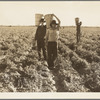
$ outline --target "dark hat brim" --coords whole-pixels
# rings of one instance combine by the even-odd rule
[[[59,24],[55,22],[57,21],[53,20],[50,24],[52,25],[53,24],[57,25]]]
[[[42,22],[47,22],[45,21],[39,21]]]
[[[40,22],[47,22],[43,19],[41,19]]]

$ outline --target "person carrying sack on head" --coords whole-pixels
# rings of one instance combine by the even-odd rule
[[[79,18],[77,18],[79,17],[75,18],[76,28],[76,35],[77,45],[80,41],[81,35],[81,28],[82,22],[79,22]]]
[[[38,27],[36,31],[35,38],[36,41],[37,39],[37,48],[38,52],[39,60],[41,60],[41,50],[42,48],[44,59],[45,61],[46,59],[46,54],[45,41],[44,36],[45,38],[46,32],[46,25],[44,25],[45,22],[43,18],[40,20],[40,25]]]
[[[77,23],[77,27],[76,28],[77,32],[76,37],[77,35],[77,45],[80,41],[81,35],[81,28],[82,22],[78,22],[80,23]]]
[[[50,22],[50,28],[47,30],[46,35],[46,42],[47,46],[48,60],[48,68],[51,70],[55,69],[54,68],[54,61],[56,60],[57,56],[57,49],[58,45],[59,31],[60,25],[60,21],[53,13],[52,16],[54,16],[58,21],[58,25],[55,20],[52,20],[51,24]]]

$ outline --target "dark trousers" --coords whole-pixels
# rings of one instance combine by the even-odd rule
[[[81,35],[80,32],[77,32],[77,43],[81,42],[80,41],[80,39]]]
[[[57,42],[48,42],[48,48],[47,46],[48,56],[48,64],[49,68],[53,68],[54,66],[54,61],[56,60],[57,56]]]
[[[40,60],[41,56],[41,49],[43,51],[43,55],[45,60],[46,60],[46,54],[45,41],[44,40],[40,41],[41,40],[37,40],[37,47],[39,58]]]

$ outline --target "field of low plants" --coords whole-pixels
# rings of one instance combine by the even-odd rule
[[[58,43],[58,57],[55,63],[55,65],[56,69],[52,71],[48,69],[48,65],[42,60],[40,61],[38,60],[38,56],[36,48],[34,46],[35,41],[34,40],[34,36],[36,31],[36,27],[32,26],[0,26],[0,78],[0,92],[100,92],[100,28],[98,27],[82,27],[82,31],[80,44],[76,44],[76,28],[74,27],[61,27],[60,32],[60,37]]]

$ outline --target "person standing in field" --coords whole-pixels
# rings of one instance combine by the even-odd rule
[[[50,24],[50,28],[47,30],[46,35],[46,41],[47,47],[48,61],[48,68],[51,70],[55,69],[54,68],[54,61],[56,60],[57,56],[57,49],[58,45],[59,31],[60,25],[60,21],[53,13],[52,16],[53,16],[58,20],[58,24],[57,25],[56,20],[52,20],[52,22]]]
[[[35,39],[37,42],[37,48],[38,52],[39,60],[41,60],[41,50],[42,48],[44,59],[45,61],[46,59],[46,54],[45,41],[44,36],[45,38],[46,32],[46,25],[44,25],[45,22],[43,18],[40,20],[40,25],[38,27],[36,31],[35,38]]]
[[[77,42],[78,44],[80,42],[81,32],[81,28],[82,22],[79,22],[75,25],[77,26],[76,28],[77,34],[76,32]]]

